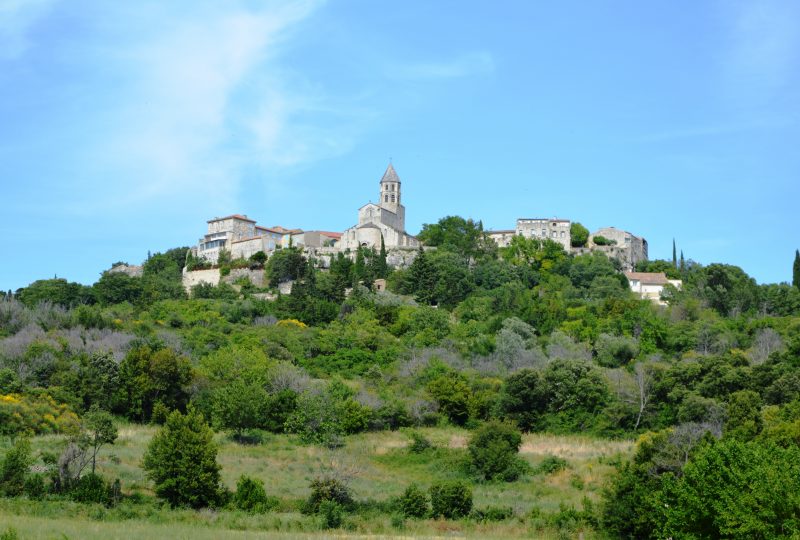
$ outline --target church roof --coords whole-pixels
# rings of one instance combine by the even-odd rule
[[[387,168],[381,180],[381,183],[388,182],[400,183],[400,180],[392,164],[390,163]]]

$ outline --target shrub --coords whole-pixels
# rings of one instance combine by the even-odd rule
[[[475,431],[469,443],[468,448],[473,466],[480,475],[486,480],[501,479],[507,481],[512,481],[518,478],[523,469],[517,456],[521,442],[521,435],[518,429],[511,424],[494,421],[485,424]]]
[[[233,498],[233,503],[238,509],[253,513],[263,513],[273,508],[277,505],[277,501],[273,498],[268,497],[265,491],[263,481],[242,474],[237,483],[237,488]]]
[[[322,518],[322,526],[326,529],[336,529],[341,527],[344,521],[344,510],[342,505],[332,500],[327,500],[320,503],[319,512]]]
[[[549,475],[561,471],[569,466],[568,462],[564,459],[553,455],[547,455],[544,459],[535,469],[534,473]]]
[[[0,535],[0,540],[18,540],[19,538],[18,534],[15,528],[11,527],[7,527]]]
[[[47,492],[47,487],[44,474],[37,474],[30,474],[25,480],[24,485],[24,493],[31,499],[38,500],[43,498]]]
[[[433,445],[429,439],[428,439],[419,432],[414,431],[409,434],[411,441],[408,447],[409,452],[414,453],[422,453],[429,449],[433,448]]]
[[[449,519],[456,519],[468,515],[472,508],[472,489],[466,484],[459,481],[452,481],[450,482],[442,482],[431,486],[429,491],[430,493],[432,514],[435,518],[441,516]]]
[[[200,508],[215,504],[218,500],[220,488],[220,466],[216,463],[217,448],[213,440],[213,433],[199,412],[190,406],[185,416],[178,411],[172,412],[164,425],[152,439],[144,455],[143,466],[147,473],[147,477],[154,482],[156,495],[166,500],[172,507],[185,506]]]
[[[471,517],[477,521],[483,522],[502,521],[513,517],[514,513],[512,507],[489,506],[485,508],[473,510]]]
[[[78,416],[65,404],[58,404],[49,394],[41,393],[37,395],[25,394],[16,394],[0,395],[0,435],[67,433],[76,431],[79,424]]]
[[[354,503],[348,486],[342,480],[331,477],[321,477],[313,480],[310,486],[311,490],[311,494],[304,504],[303,511],[306,513],[319,513],[321,504],[326,501],[331,501],[337,503],[343,507],[349,507]]]
[[[111,494],[111,486],[99,475],[90,473],[79,478],[70,492],[70,498],[77,502],[84,503],[97,503],[106,505],[110,505],[112,501]]]
[[[4,457],[0,465],[0,494],[7,496],[18,496],[23,493],[30,466],[33,462],[30,441],[24,437],[16,440],[14,444]]]
[[[601,235],[596,235],[592,237],[593,243],[598,246],[603,246],[612,245],[616,244],[616,241],[607,238]]]
[[[398,501],[399,510],[405,517],[412,518],[424,518],[429,512],[428,498],[427,494],[423,491],[415,484],[411,484],[404,492]]]

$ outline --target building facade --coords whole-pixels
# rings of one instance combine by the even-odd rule
[[[540,240],[548,239],[553,241],[562,245],[566,251],[570,251],[570,234],[571,220],[552,218],[553,219],[539,218],[521,218],[517,219],[516,234],[528,238],[536,238]]]

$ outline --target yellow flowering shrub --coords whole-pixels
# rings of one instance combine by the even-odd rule
[[[75,432],[79,427],[79,418],[66,404],[58,403],[49,395],[43,393],[39,395],[17,394],[0,395],[0,435],[30,434],[67,433]]]

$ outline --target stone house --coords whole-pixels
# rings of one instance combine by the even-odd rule
[[[660,305],[667,305],[660,297],[666,285],[671,285],[679,289],[682,287],[682,280],[669,280],[663,272],[656,273],[640,272],[624,272],[625,275],[629,282],[631,290],[641,298],[650,300]]]

